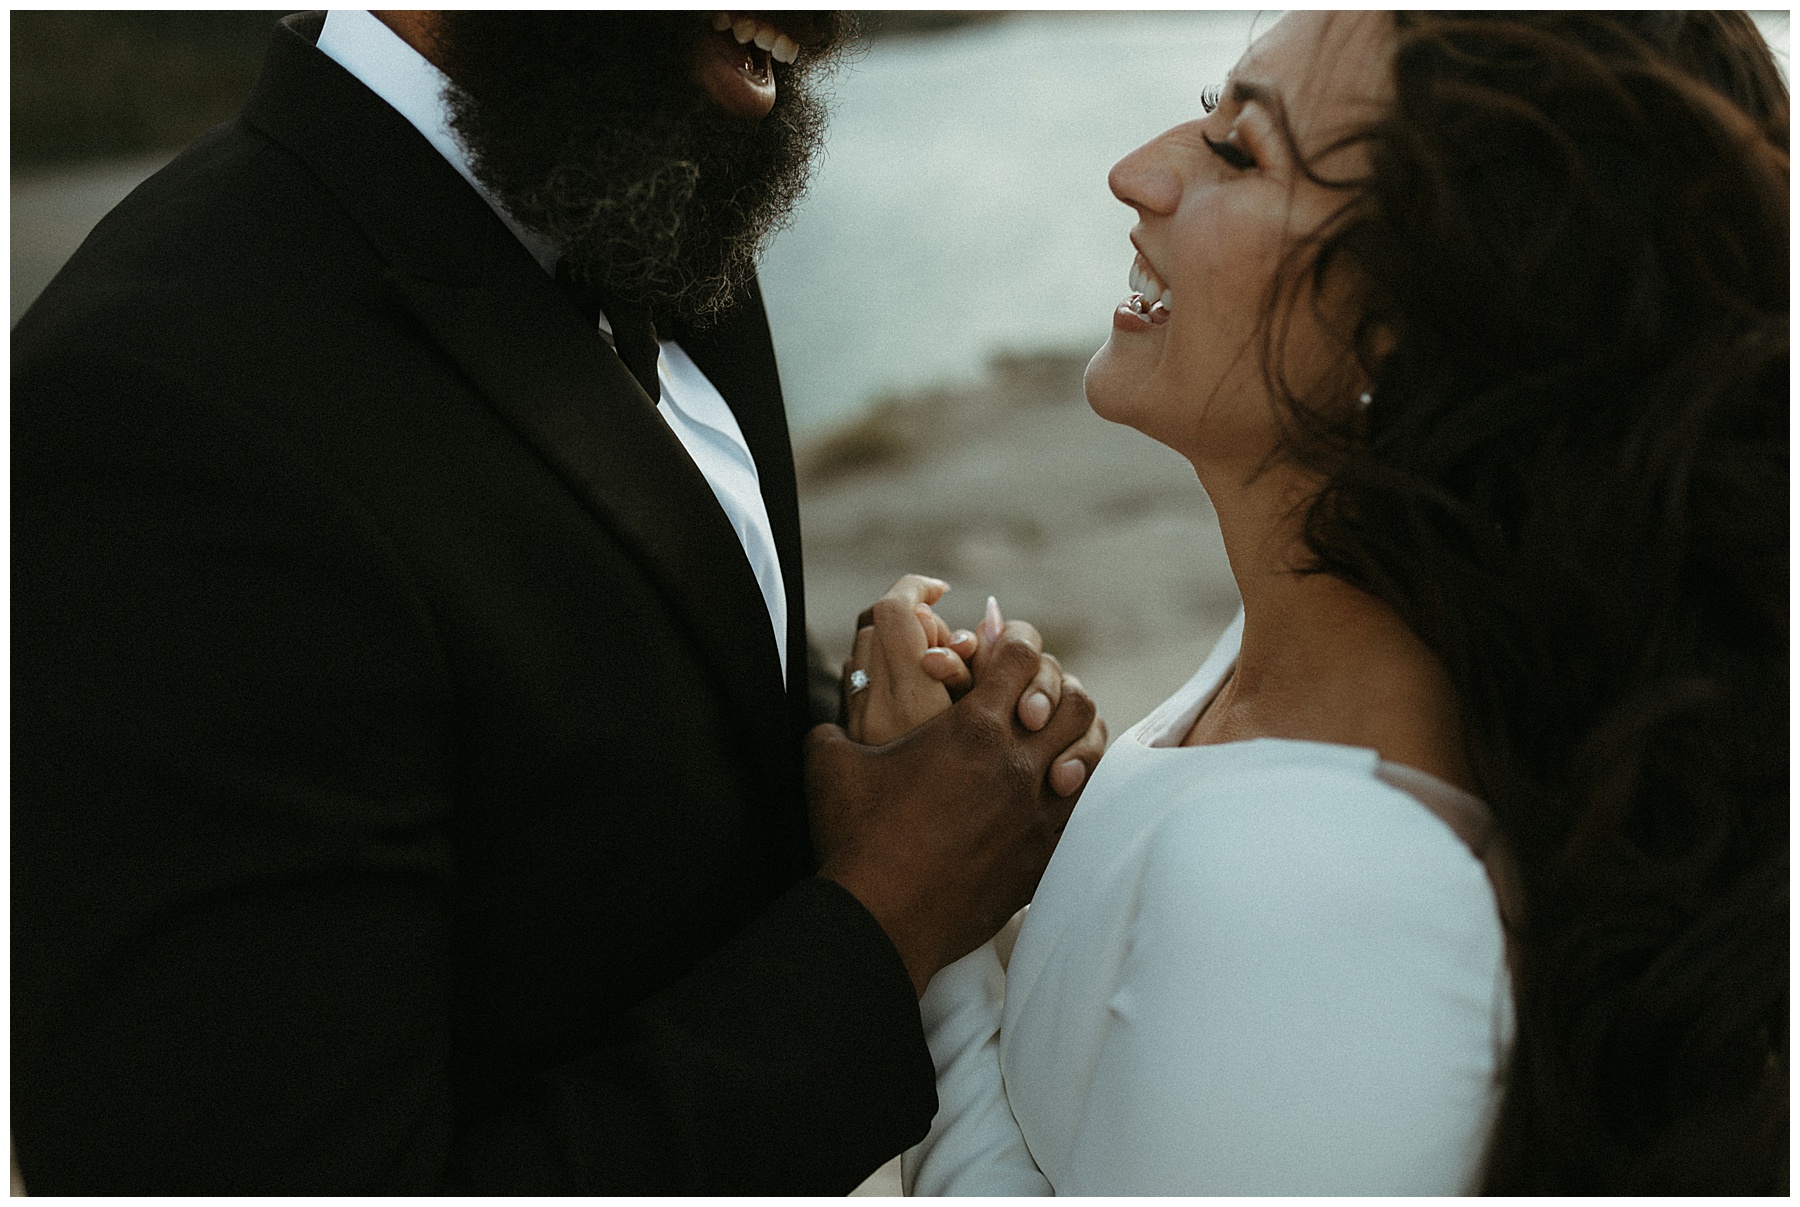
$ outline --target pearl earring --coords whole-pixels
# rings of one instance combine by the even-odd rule
[[[1371,406],[1374,399],[1371,391],[1363,391],[1358,398],[1358,404],[1361,408],[1366,410]]]

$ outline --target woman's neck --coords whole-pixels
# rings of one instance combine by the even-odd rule
[[[1375,749],[1387,761],[1411,766],[1466,790],[1475,790],[1463,752],[1458,701],[1443,665],[1387,604],[1331,575],[1298,573],[1308,556],[1300,536],[1299,491],[1265,481],[1230,498],[1214,498],[1245,614],[1240,654],[1227,681],[1187,735],[1185,745],[1210,744],[1270,736]]]

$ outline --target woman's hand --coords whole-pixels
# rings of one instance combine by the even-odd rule
[[[950,707],[952,700],[948,687],[923,669],[925,651],[955,639],[929,607],[948,591],[948,583],[918,575],[906,575],[859,618],[852,654],[845,668],[845,705],[849,738],[865,745],[883,745],[909,732]],[[974,638],[970,634],[966,646],[973,654]]]
[[[977,672],[982,650],[993,648],[1007,626],[991,596],[979,634],[950,630],[931,608],[950,588],[939,579],[910,575],[899,580],[882,599],[860,616],[852,655],[845,668],[846,731],[853,740],[874,746],[888,743],[929,720],[970,689]],[[1035,677],[1016,702],[1018,724],[1029,732],[1039,732],[1050,722],[1066,692],[1085,695],[1078,680],[1065,673],[1054,656],[1043,654]],[[1047,779],[1052,790],[1065,797],[1077,793],[1103,753],[1108,735],[1104,721],[1096,716],[1086,733],[1054,760]]]

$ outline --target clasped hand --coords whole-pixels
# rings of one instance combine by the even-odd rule
[[[1088,776],[1105,747],[1106,731],[1085,691],[1042,648],[1037,630],[1021,622],[1003,622],[992,607],[980,633],[952,633],[930,608],[949,588],[939,580],[907,575],[859,619],[857,640],[845,675],[861,669],[868,684],[846,695],[846,727],[818,726],[810,736],[807,754],[808,795],[820,872],[858,897],[889,933],[919,993],[935,972],[988,939],[1029,899]]]

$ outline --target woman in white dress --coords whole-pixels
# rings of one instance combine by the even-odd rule
[[[1753,25],[1729,14],[1522,14],[1495,20],[1314,12],[1286,16],[1246,52],[1215,105],[1121,160],[1109,183],[1137,213],[1133,291],[1086,376],[1093,409],[1185,453],[1216,508],[1244,609],[1190,683],[1116,742],[1084,791],[1005,964],[997,941],[939,973],[920,1003],[939,1077],[938,1120],[903,1165],[912,1194],[1394,1193],[1786,1190],[1786,88]],[[872,684],[850,698],[852,736],[885,742],[942,708],[965,669],[929,609],[941,585],[907,578],[856,645]]]

